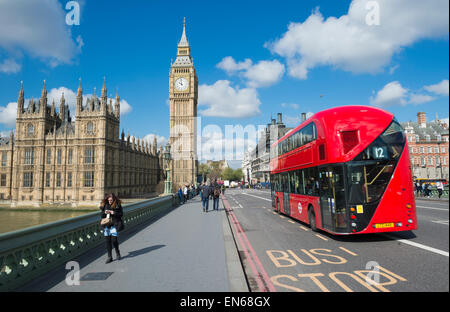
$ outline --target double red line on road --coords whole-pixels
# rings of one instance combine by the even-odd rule
[[[226,211],[228,212],[229,220],[232,223],[241,248],[243,251],[250,266],[259,289],[259,291],[264,292],[277,292],[255,252],[232,209],[226,197],[222,193],[222,197]]]

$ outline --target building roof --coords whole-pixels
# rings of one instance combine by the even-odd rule
[[[426,123],[426,127],[421,127],[418,122],[405,122],[400,125],[405,129],[407,134],[413,134],[419,136],[419,141],[426,141],[429,135],[429,139],[434,141],[438,140],[438,136],[442,136],[449,135],[449,130],[444,127],[440,123],[436,122],[430,122]]]

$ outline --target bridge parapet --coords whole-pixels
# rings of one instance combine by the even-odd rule
[[[93,212],[81,216],[32,227],[0,235],[0,291],[11,291],[37,277],[69,261],[104,242],[102,230],[100,226],[100,212]],[[178,196],[168,195],[136,203],[123,205],[124,216],[123,220],[125,227],[124,232],[148,220],[152,217],[164,212],[178,205]]]

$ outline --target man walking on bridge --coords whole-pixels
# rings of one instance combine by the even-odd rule
[[[213,210],[219,210],[219,203],[221,191],[220,189],[220,185],[218,185],[217,181],[214,182],[213,191]]]
[[[203,184],[201,188],[202,206],[204,212],[208,212],[209,200],[209,198],[211,193],[209,183],[205,184]]]

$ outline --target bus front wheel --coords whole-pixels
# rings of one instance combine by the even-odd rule
[[[308,216],[309,214],[309,219],[310,227],[312,231],[317,232],[316,221],[316,219],[313,207],[310,206]]]

